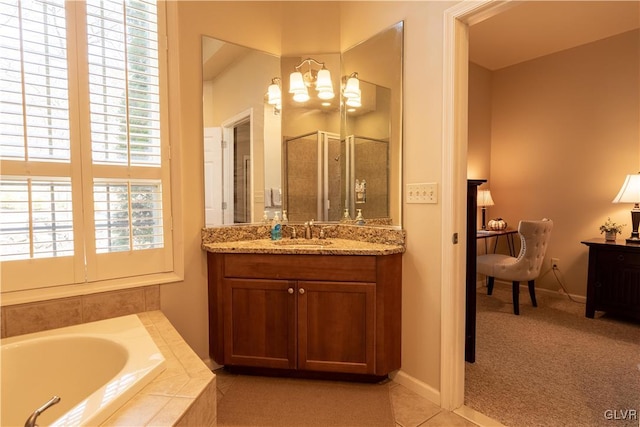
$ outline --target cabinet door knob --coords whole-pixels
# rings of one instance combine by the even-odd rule
[[[624,261],[624,256],[625,255],[621,254],[620,255],[619,254],[617,258],[620,262]]]
[[[290,287],[289,289],[288,287],[288,292],[289,294],[293,294],[294,293],[294,289]]]
[[[306,291],[302,288],[300,288],[299,291],[300,294],[304,294],[305,292]]]

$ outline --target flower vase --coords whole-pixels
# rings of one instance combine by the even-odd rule
[[[614,231],[606,231],[605,234],[605,241],[616,241],[616,234],[618,234]]]

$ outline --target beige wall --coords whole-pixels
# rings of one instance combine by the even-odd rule
[[[171,69],[170,82],[170,101],[172,106],[171,133],[174,143],[180,144],[180,156],[171,160],[180,164],[181,174],[176,178],[182,182],[182,198],[174,201],[182,206],[183,216],[178,224],[183,232],[183,241],[177,243],[184,255],[184,282],[161,286],[161,309],[189,344],[200,357],[208,358],[207,274],[205,253],[200,249],[200,231],[204,223],[203,152],[201,36],[206,35],[279,55],[281,34],[280,7],[263,2],[245,3],[245,7],[239,8],[237,2],[167,2],[169,10],[169,49]]]
[[[495,205],[490,209],[488,217],[502,216],[514,227],[520,219],[533,219],[548,217],[554,220],[554,229],[542,275],[536,286],[554,290],[561,288],[549,267],[548,258],[560,258],[560,279],[571,294],[585,296],[588,250],[579,241],[600,236],[598,228],[610,215],[613,221],[627,224],[620,239],[628,237],[631,233],[629,205],[611,204],[627,173],[637,173],[640,167],[640,93],[639,78],[640,34],[637,30],[493,72],[488,79],[486,70],[471,66],[472,74],[470,92],[478,97],[469,104],[478,106],[490,99],[492,105],[490,117],[479,117],[477,122],[470,120],[469,169],[490,170],[488,177]],[[486,156],[487,122],[490,118],[490,160]]]
[[[280,6],[265,2],[180,2],[170,3],[178,11],[175,32],[169,36],[170,53],[179,59],[179,76],[174,75],[171,83],[178,85],[180,113],[178,118],[172,118],[182,149],[181,156],[183,188],[185,280],[180,283],[163,286],[161,290],[162,310],[188,342],[201,357],[208,357],[206,258],[200,247],[200,228],[204,221],[202,177],[202,104],[200,38],[203,34],[277,54],[292,54],[319,50],[318,37],[329,42],[327,52],[341,51],[371,36],[401,20],[405,20],[405,36],[404,107],[404,182],[441,182],[442,54],[443,11],[456,2],[384,2],[322,3],[331,9],[339,6],[339,31],[328,22],[329,34],[302,26],[306,30],[293,41],[292,27],[282,25]],[[441,242],[440,233],[441,205],[405,205],[403,224],[409,236],[403,263],[403,351],[402,370],[435,390],[439,390],[440,362],[440,266]],[[284,2],[289,15],[300,6]],[[279,43],[286,26],[287,40]]]
[[[467,175],[469,179],[488,179],[490,175],[491,157],[492,91],[492,72],[474,63],[469,63],[469,70],[468,141],[468,156]],[[487,182],[480,189],[491,188],[491,183]]]
[[[341,5],[341,41],[343,50],[369,37],[399,21],[404,20],[404,48],[403,137],[403,183],[435,182],[442,183],[442,152],[443,12],[458,2],[366,2],[348,2]],[[407,250],[403,257],[402,371],[437,391],[440,387],[440,360],[441,248],[442,244],[441,233],[442,204],[403,204],[403,227],[407,232]]]

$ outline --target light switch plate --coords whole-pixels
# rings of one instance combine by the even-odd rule
[[[434,204],[438,202],[438,194],[437,183],[413,183],[411,184],[407,184],[406,195],[406,202],[411,203]]]

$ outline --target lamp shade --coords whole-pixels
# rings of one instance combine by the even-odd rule
[[[273,105],[280,105],[281,103],[281,90],[278,84],[274,82],[268,87],[268,104]]]
[[[361,96],[359,80],[356,76],[348,77],[343,93],[346,98],[359,97]]]
[[[490,190],[486,189],[488,190],[478,190],[478,194],[477,203],[479,207],[491,206],[495,205],[491,195]]]
[[[627,175],[623,184],[617,196],[613,199],[613,203],[636,203],[640,202],[640,173],[638,174],[633,174]]]
[[[323,100],[330,99],[334,98],[334,94],[332,82],[331,77],[329,70],[325,69],[322,69],[318,71],[316,83],[316,89],[318,92],[318,97]]]
[[[298,72],[294,72],[290,74],[289,87],[289,93],[294,93],[292,94],[298,93],[304,91],[306,92],[306,88],[302,74],[302,73]]]
[[[361,107],[361,96],[354,96],[347,98],[345,102],[347,106],[352,107],[358,108]]]

